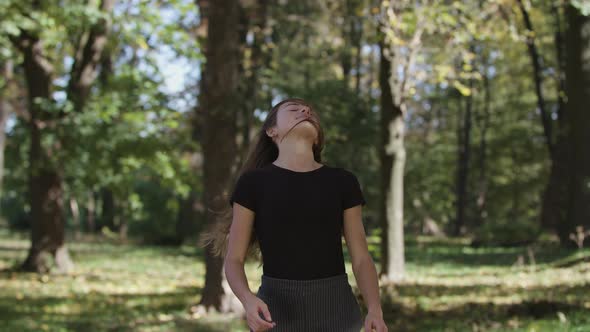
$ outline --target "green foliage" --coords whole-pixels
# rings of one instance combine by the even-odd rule
[[[374,23],[355,16],[345,16],[352,12],[366,14],[366,9],[362,1],[336,2],[323,2],[303,1],[301,2],[287,2],[283,5],[270,7],[273,25],[272,38],[268,46],[272,46],[270,66],[263,71],[260,87],[272,87],[269,92],[273,99],[273,104],[286,97],[299,97],[311,102],[320,118],[325,137],[325,147],[323,153],[323,161],[327,164],[346,168],[356,173],[362,185],[367,202],[372,206],[378,202],[379,188],[378,137],[379,127],[374,86],[366,86],[362,82],[356,90],[355,65],[362,72],[360,79],[366,78],[364,72],[374,53],[368,54],[362,53],[358,65],[353,58],[363,44],[358,45],[352,44],[357,33],[365,38],[374,38],[373,33],[365,33],[374,29]],[[370,208],[365,210],[365,215],[368,220],[376,220],[375,210]],[[350,60],[350,73],[344,73],[345,63]]]
[[[46,166],[52,165],[64,174],[65,203],[74,198],[85,208],[87,194],[107,188],[114,193],[117,215],[141,234],[149,234],[153,239],[173,233],[178,208],[175,204],[159,205],[153,195],[163,195],[173,202],[186,198],[190,190],[199,190],[198,181],[185,155],[186,149],[193,149],[189,134],[191,130],[188,114],[171,106],[175,97],[162,92],[163,76],[156,63],[156,57],[162,48],[189,61],[199,60],[200,54],[196,42],[188,30],[193,23],[184,17],[195,9],[194,3],[185,1],[170,1],[163,5],[155,0],[116,5],[112,14],[113,25],[104,56],[112,59],[112,67],[103,67],[82,112],[73,112],[73,106],[66,89],[70,73],[70,65],[79,41],[91,26],[105,15],[96,5],[84,5],[77,2],[43,2],[43,8],[33,8],[31,4],[12,1],[1,1],[0,44],[7,57],[16,54],[7,35],[17,37],[21,29],[40,35],[48,59],[54,60],[55,78],[52,98],[34,100],[46,114],[67,114],[55,127],[42,130],[42,144],[46,149],[59,141],[63,141],[63,147],[46,160]],[[6,151],[6,168],[10,170],[5,176],[2,200],[3,212],[13,224],[26,225],[28,211],[28,176],[27,169],[29,141],[28,127],[23,118],[16,118],[16,123],[9,135]],[[68,215],[68,223],[73,219]]]
[[[497,220],[487,223],[477,229],[474,235],[474,242],[479,245],[494,246],[513,246],[533,243],[539,236],[541,231],[540,228],[536,222],[527,222],[519,220]]]
[[[537,107],[531,62],[525,42],[532,35],[542,59],[545,101],[555,118],[559,92],[554,34],[556,17],[547,4],[533,0],[527,8],[536,31],[525,31],[516,2],[500,1],[401,1],[381,3],[393,5],[393,12],[383,11],[379,4],[354,1],[280,1],[269,4],[259,67],[245,66],[246,71],[258,70],[258,83],[251,113],[262,117],[272,104],[285,97],[303,97],[315,105],[326,134],[325,163],[348,168],[358,175],[369,203],[365,213],[371,227],[378,225],[382,179],[380,105],[378,31],[383,32],[393,56],[395,80],[407,79],[404,90],[394,85],[393,98],[404,101],[407,156],[404,183],[404,219],[409,231],[419,231],[424,220],[433,220],[444,229],[451,227],[456,217],[458,134],[468,102],[473,104],[466,206],[467,230],[486,242],[507,243],[535,237],[542,192],[548,179],[548,157]],[[89,6],[76,1],[43,1],[36,10],[30,2],[0,0],[0,61],[14,59],[18,83],[22,85],[22,59],[11,41],[23,28],[40,36],[43,50],[56,71],[51,100],[35,100],[46,113],[66,112],[67,116],[55,129],[43,129],[43,146],[48,147],[64,138],[64,148],[46,163],[58,166],[65,176],[65,202],[75,198],[83,206],[89,194],[107,188],[115,195],[118,216],[125,220],[131,232],[154,242],[173,236],[180,202],[192,192],[200,196],[203,188],[190,160],[201,151],[191,137],[195,131],[192,104],[180,109],[176,104],[186,93],[192,101],[198,93],[195,82],[176,95],[163,90],[166,74],[157,55],[186,60],[198,77],[203,58],[195,34],[199,9],[192,0],[156,1],[133,1],[117,4],[111,16],[113,23],[98,78],[82,111],[75,113],[66,89],[77,46],[91,25],[104,16],[93,1]],[[15,225],[27,225],[29,126],[18,117],[8,133],[1,212]],[[587,15],[589,1],[576,0],[571,3]],[[407,62],[415,49],[415,57]]]
[[[141,237],[145,243],[167,244],[173,244],[177,245],[182,244],[175,241],[177,237],[176,222],[180,207],[179,202],[180,197],[175,195],[175,193],[157,182],[157,176],[146,174],[140,174],[148,172],[138,172],[138,177],[142,179],[135,184],[133,210],[136,212],[129,221],[129,233]]]

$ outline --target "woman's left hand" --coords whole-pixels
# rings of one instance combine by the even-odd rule
[[[374,332],[372,331],[381,332],[387,332],[388,330],[386,325],[383,319],[383,315],[379,313],[372,312],[368,312],[367,316],[366,316],[364,324],[365,332]]]

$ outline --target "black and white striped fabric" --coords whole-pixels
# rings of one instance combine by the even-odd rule
[[[364,323],[361,311],[348,280],[348,275],[345,273],[330,277],[317,279],[299,280],[282,279],[270,277],[263,274],[261,278],[261,284],[256,295],[267,304],[273,321],[276,322],[276,326],[268,331],[283,332],[359,332]]]

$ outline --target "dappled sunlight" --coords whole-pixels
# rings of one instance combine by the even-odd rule
[[[522,248],[498,248],[464,249],[450,243],[446,245],[440,243],[427,249],[408,246],[416,261],[407,261],[407,279],[395,285],[382,285],[382,297],[388,310],[383,310],[393,330],[445,331],[446,327],[453,331],[471,331],[516,330],[559,331],[576,326],[590,327],[590,319],[587,313],[590,309],[590,264],[579,258],[590,256],[590,250],[562,252],[556,255],[556,248],[547,248],[534,252],[537,264],[519,266],[494,264],[493,260],[501,252],[505,260],[512,262],[526,249]],[[491,264],[469,264],[475,260],[469,255],[474,255]],[[558,267],[573,259],[583,262],[565,267]],[[450,254],[454,255],[453,264],[444,259]],[[460,258],[458,252],[464,253]]]
[[[198,250],[187,246],[177,248],[133,245],[120,245],[96,242],[70,244],[71,254],[76,257],[76,270],[69,274],[41,274],[12,272],[8,268],[25,257],[28,244],[25,239],[13,240],[3,242],[0,251],[0,265],[5,268],[0,274],[0,282],[3,292],[0,302],[1,317],[14,330],[83,329],[147,329],[159,331],[244,331],[246,324],[240,318],[219,314],[193,315],[188,308],[199,300],[204,280],[204,266]],[[427,251],[411,243],[407,248],[414,260],[407,260],[407,279],[395,285],[380,285],[384,314],[392,330],[444,331],[445,326],[457,330],[515,330],[529,326],[544,326],[549,330],[571,326],[590,326],[590,321],[585,314],[590,307],[590,264],[583,259],[590,254],[590,250],[577,251],[556,255],[550,247],[535,253],[538,264],[517,266],[493,264],[483,265],[463,263],[473,261],[472,254],[490,262],[500,253],[510,255],[508,261],[513,261],[525,249],[519,248],[505,249],[497,248],[466,250],[459,248],[460,244],[439,242]],[[246,269],[251,290],[256,291],[262,271],[256,262],[247,262]],[[362,308],[366,311],[348,258],[346,266],[350,282]],[[463,251],[464,262],[454,259],[450,261],[433,260]]]

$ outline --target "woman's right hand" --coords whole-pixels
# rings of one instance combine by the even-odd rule
[[[253,294],[250,299],[246,302],[245,307],[248,325],[252,331],[257,332],[265,331],[277,325],[273,322],[267,305],[259,298]],[[260,312],[263,312],[261,317]]]

